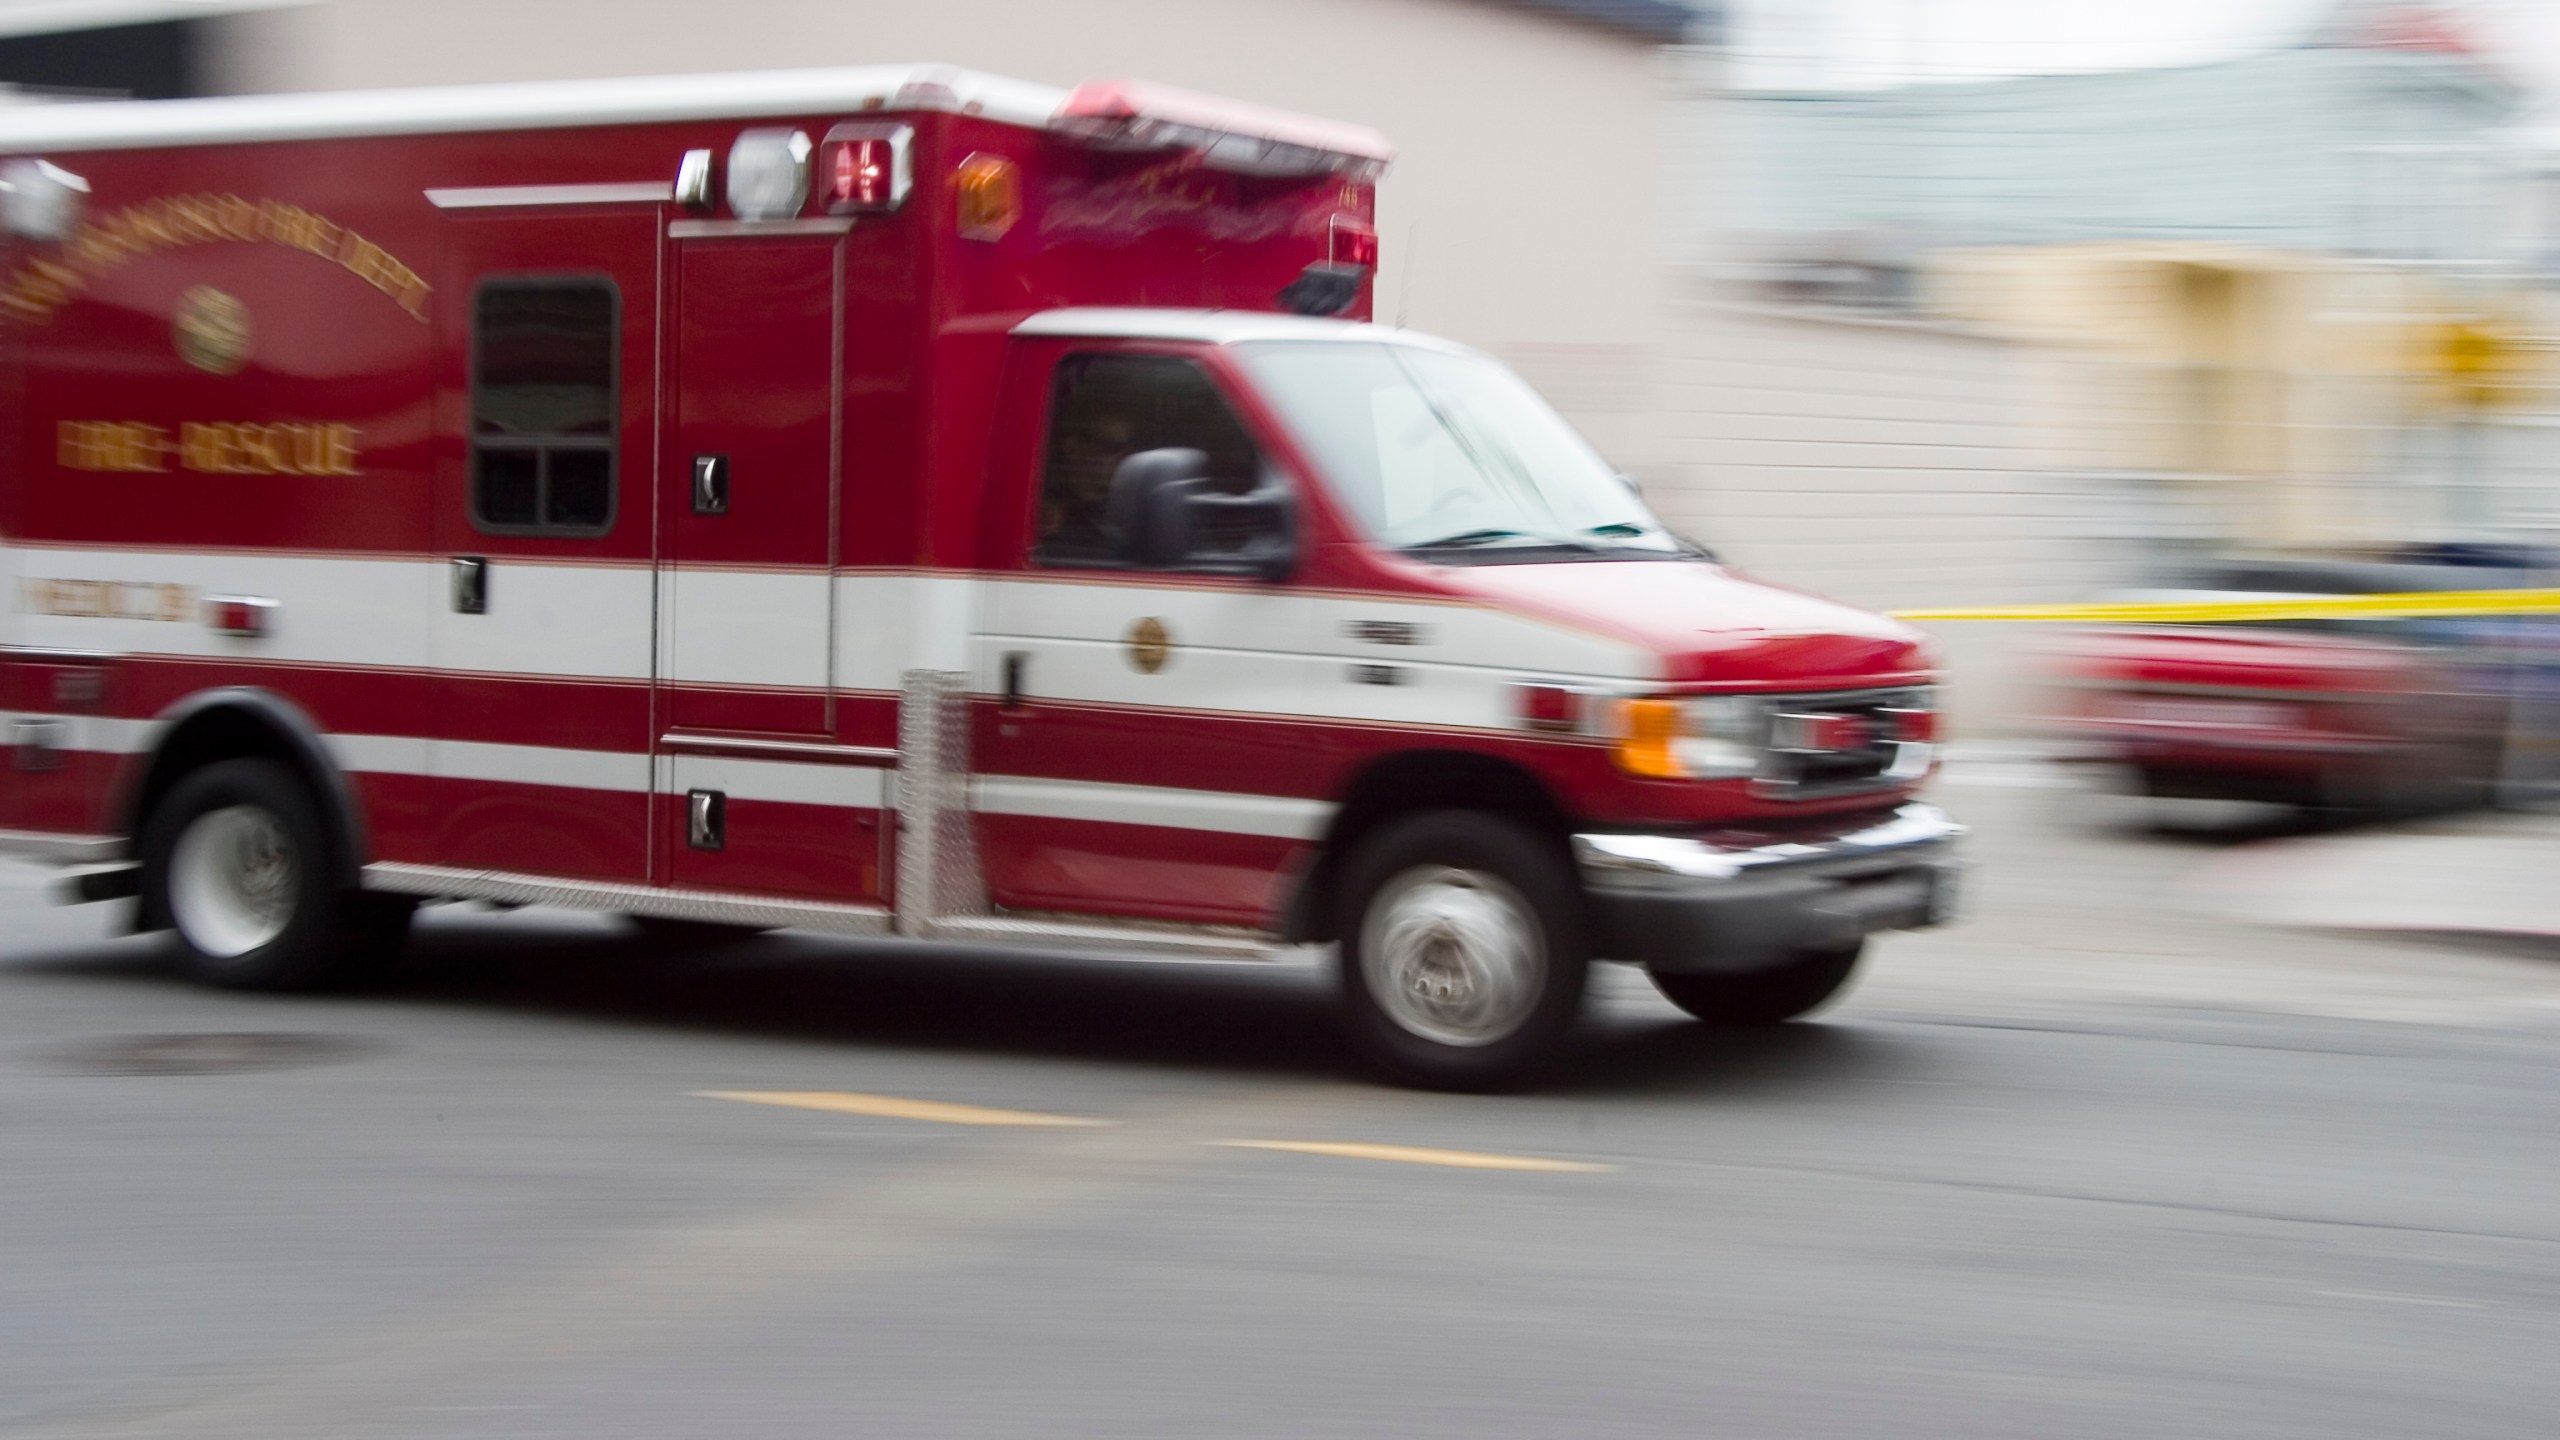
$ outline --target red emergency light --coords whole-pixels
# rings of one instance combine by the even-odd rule
[[[848,122],[831,127],[821,144],[817,172],[826,213],[833,215],[892,212],[902,204],[912,185],[912,126],[895,122]]]
[[[1366,222],[1355,218],[1337,215],[1332,220],[1328,259],[1334,264],[1374,271],[1377,267],[1379,243],[1376,229]]]
[[[277,603],[272,598],[241,596],[218,595],[205,597],[204,606],[207,625],[218,633],[245,638],[261,638],[269,632]]]
[[[1582,727],[1583,698],[1580,692],[1562,685],[1525,684],[1514,687],[1520,720],[1526,728],[1554,733],[1571,733]]]
[[[1376,179],[1394,155],[1384,135],[1369,127],[1330,121],[1137,81],[1088,82],[1071,93],[1052,118],[1052,129],[1108,148],[1140,150],[1187,150],[1196,153],[1204,166],[1233,173],[1279,177],[1341,176],[1361,183]]]

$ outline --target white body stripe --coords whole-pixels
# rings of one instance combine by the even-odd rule
[[[20,720],[51,721],[63,726],[61,749],[76,751],[120,755],[146,752],[156,743],[158,727],[151,722],[90,715],[23,712],[0,712],[0,730],[12,731]]]
[[[1306,840],[1318,839],[1336,807],[1325,801],[1146,786],[1017,777],[980,776],[974,783],[976,809],[982,813],[1105,822]]]
[[[741,686],[824,688],[829,684],[829,576],[823,572],[767,572],[681,568],[661,572],[667,604],[665,673],[681,682]]]
[[[869,767],[685,755],[662,757],[659,762],[665,791],[674,795],[699,788],[723,792],[732,799],[869,809],[882,808],[887,790],[887,771]]]
[[[453,614],[443,561],[0,546],[0,573],[22,577],[9,599],[19,642],[49,648],[641,683],[649,681],[654,587],[663,582],[675,597],[661,673],[675,683],[895,692],[907,668],[969,668],[990,689],[1003,651],[1029,641],[1040,654],[1035,691],[1057,699],[1195,710],[1466,727],[1510,725],[1506,685],[1528,677],[1615,687],[1650,683],[1660,663],[1647,648],[1494,608],[1258,589],[855,572],[832,579],[822,571],[676,570],[492,560],[487,615]],[[273,632],[256,640],[218,635],[199,619],[175,621],[30,614],[25,580],[101,580],[276,599]],[[1142,616],[1162,622],[1174,647],[1169,664],[1150,676],[1126,664],[1125,636]],[[1423,643],[1389,646],[1360,638],[1354,626],[1377,621],[1412,627]],[[1395,666],[1406,685],[1371,685],[1354,679],[1353,664]]]
[[[651,776],[649,757],[643,754],[589,751],[560,748],[433,740],[428,742],[430,773],[440,778],[611,791],[647,792]]]

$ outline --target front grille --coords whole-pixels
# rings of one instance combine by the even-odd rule
[[[1906,688],[1770,698],[1767,702],[1768,750],[1753,784],[1757,792],[1779,799],[1810,799],[1883,788],[1924,775],[1931,759],[1931,745],[1897,738],[1898,726],[1890,711],[1929,708],[1931,698],[1924,689]],[[1845,717],[1864,742],[1840,747],[1827,743],[1818,748],[1795,744],[1799,737],[1791,732],[1817,728],[1785,720],[1788,716]],[[1826,724],[1818,728],[1833,731],[1844,727]]]

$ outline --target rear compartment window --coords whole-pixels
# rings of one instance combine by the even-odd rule
[[[1248,434],[1198,362],[1171,356],[1103,354],[1068,356],[1055,372],[1034,562],[1048,567],[1120,567],[1103,524],[1104,503],[1117,467],[1131,455],[1158,448],[1192,448],[1207,454],[1211,484],[1236,494],[1252,489],[1258,477],[1260,458]]]
[[[472,519],[482,530],[515,534],[598,535],[609,529],[614,517],[615,446],[618,426],[619,293],[611,281],[600,279],[512,280],[485,283],[474,300],[471,455]]]

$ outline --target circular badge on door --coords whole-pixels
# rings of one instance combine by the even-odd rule
[[[210,286],[193,286],[180,295],[172,317],[173,342],[180,357],[193,367],[211,374],[224,375],[234,374],[244,367],[251,345],[251,323],[246,306],[235,297]]]
[[[1152,674],[1163,668],[1170,654],[1170,637],[1164,622],[1154,617],[1143,617],[1132,623],[1126,635],[1125,640],[1129,662],[1141,673]]]

